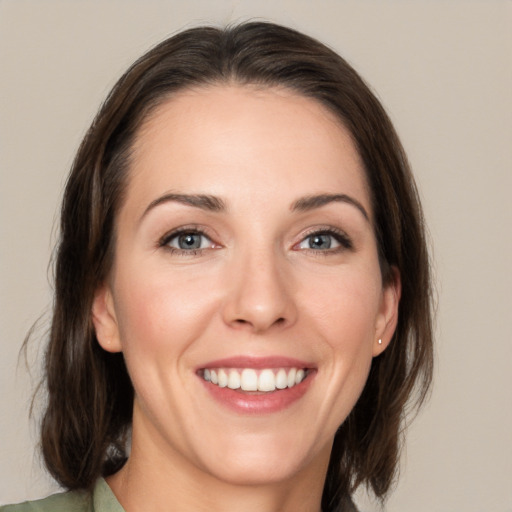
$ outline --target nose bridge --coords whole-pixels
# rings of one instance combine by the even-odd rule
[[[225,321],[233,326],[259,332],[264,331],[275,325],[288,325],[294,322],[296,318],[296,310],[293,298],[291,277],[287,271],[286,258],[272,245],[261,246],[257,248],[247,246],[237,251],[233,259],[228,278],[230,282],[224,313]]]

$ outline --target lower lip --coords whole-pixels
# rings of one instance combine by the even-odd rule
[[[210,394],[215,399],[223,405],[241,414],[259,414],[274,413],[286,409],[301,398],[305,394],[314,378],[314,372],[310,371],[308,375],[301,383],[290,388],[263,393],[245,393],[238,390],[233,390],[227,387],[222,388],[199,377]]]

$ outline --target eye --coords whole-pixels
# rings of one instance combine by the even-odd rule
[[[310,234],[301,241],[296,247],[298,249],[328,252],[337,252],[344,249],[351,249],[353,246],[351,241],[347,235],[342,232],[340,232],[333,230],[320,230],[322,231],[317,231]]]
[[[330,249],[334,246],[340,245],[336,240],[334,240],[332,235],[327,234],[316,234],[308,236],[300,245],[300,248],[306,248],[318,250],[325,250]]]
[[[198,230],[192,230],[189,229],[185,230],[181,230],[177,232],[175,231],[165,236],[160,242],[160,246],[164,247],[174,252],[178,252],[184,254],[195,254],[199,251],[216,247],[210,238],[204,233]]]

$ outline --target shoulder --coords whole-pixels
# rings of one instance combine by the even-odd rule
[[[34,501],[26,502],[14,505],[9,505],[0,507],[0,512],[88,512],[92,510],[91,505],[91,499],[90,494],[83,492],[65,492],[56,494],[43,499]]]
[[[0,512],[92,512],[96,511],[101,512],[124,512],[124,511],[106,482],[103,478],[99,478],[95,485],[93,492],[89,493],[84,491],[73,491],[54,494],[44,499],[22,503],[14,505],[0,506]]]

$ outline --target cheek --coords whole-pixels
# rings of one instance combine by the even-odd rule
[[[168,415],[180,409],[180,396],[172,394],[172,390],[185,388],[190,357],[190,348],[205,329],[216,309],[213,295],[204,293],[205,289],[196,280],[178,275],[167,275],[164,271],[154,272],[123,272],[124,282],[120,279],[116,282],[116,311],[122,350],[140,407],[158,423],[156,411],[167,411]]]
[[[305,291],[310,317],[317,320],[317,324],[326,334],[329,344],[335,346],[342,345],[351,346],[355,349],[366,342],[373,342],[380,303],[381,292],[380,277],[374,272],[362,270],[358,272],[342,272],[323,280],[322,287],[320,282],[312,283]]]
[[[332,411],[333,423],[338,424],[342,422],[357,400],[366,382],[372,362],[376,323],[379,312],[381,291],[379,274],[373,272],[347,273],[326,281],[323,294],[315,287],[310,287],[309,314],[310,322],[316,326],[316,333],[322,340],[322,358],[325,364],[325,383],[326,395],[331,398],[329,405]]]
[[[149,272],[143,273],[124,273],[130,276],[125,283],[118,281],[115,286],[118,293],[116,300],[116,310],[121,341],[126,358],[136,354],[143,358],[155,353],[165,359],[173,358],[191,343],[215,310],[213,295],[204,293],[204,283],[199,283],[192,277],[161,272],[155,275]]]

